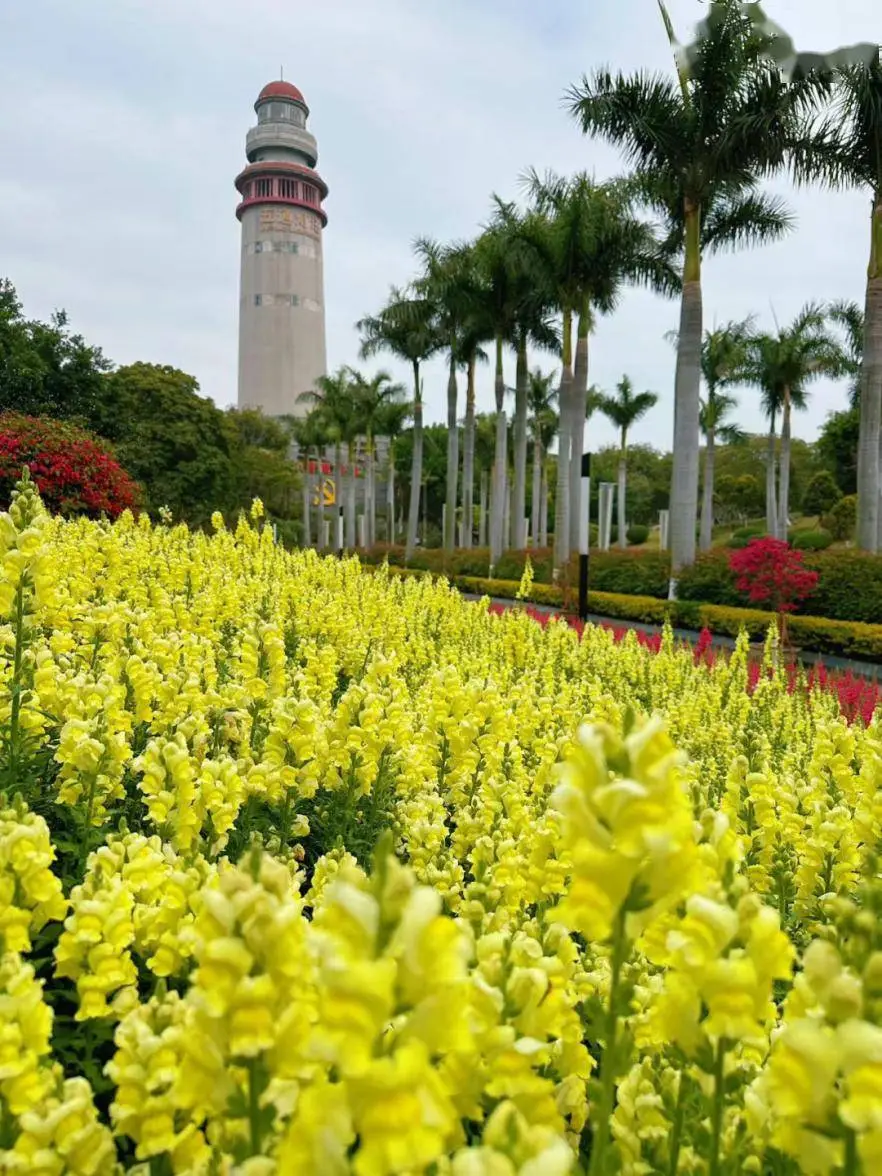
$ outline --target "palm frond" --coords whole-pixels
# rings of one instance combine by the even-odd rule
[[[702,226],[702,247],[710,254],[726,249],[769,243],[778,240],[794,227],[795,219],[782,200],[767,194],[753,192],[746,195],[737,195],[720,200],[711,207]]]

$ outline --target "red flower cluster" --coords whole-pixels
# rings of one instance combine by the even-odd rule
[[[819,574],[803,567],[803,552],[791,548],[785,541],[769,538],[753,539],[744,549],[732,551],[729,558],[730,567],[736,578],[737,591],[746,593],[750,602],[756,604],[766,604],[776,613],[792,611],[815,590]]]
[[[22,469],[27,466],[48,510],[62,515],[83,514],[116,518],[124,509],[136,507],[139,487],[98,441],[86,432],[65,422],[5,413],[0,418],[0,503],[8,504],[14,484],[21,477]]]

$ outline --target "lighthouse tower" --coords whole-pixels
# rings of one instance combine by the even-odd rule
[[[299,393],[313,390],[317,378],[326,373],[326,352],[323,283],[322,231],[328,220],[321,205],[329,189],[316,171],[317,141],[307,129],[308,108],[300,89],[285,81],[273,81],[262,89],[255,104],[257,124],[246,133],[247,165],[234,181],[241,198],[236,213],[242,227],[241,242],[238,407],[261,408],[268,416],[305,415],[309,406],[298,402]]]

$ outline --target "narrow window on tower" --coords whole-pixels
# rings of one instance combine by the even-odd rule
[[[262,295],[256,294],[254,297],[254,306],[262,306]]]

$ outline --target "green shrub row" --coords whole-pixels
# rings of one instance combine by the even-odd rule
[[[668,619],[673,626],[697,631],[707,627],[713,634],[736,637],[743,627],[753,640],[763,640],[775,617],[771,612],[681,599],[673,602],[650,596],[630,595],[591,590],[588,596],[589,612],[605,618],[660,625]],[[788,618],[788,628],[793,644],[818,653],[872,660],[882,658],[882,625],[844,621],[807,615],[795,615]],[[491,579],[473,576],[450,576],[451,583],[462,591],[473,594],[515,600],[520,581]],[[565,606],[568,594],[561,588],[534,582],[530,594],[530,602],[559,608]],[[396,574],[426,574],[423,570],[389,567]]]

